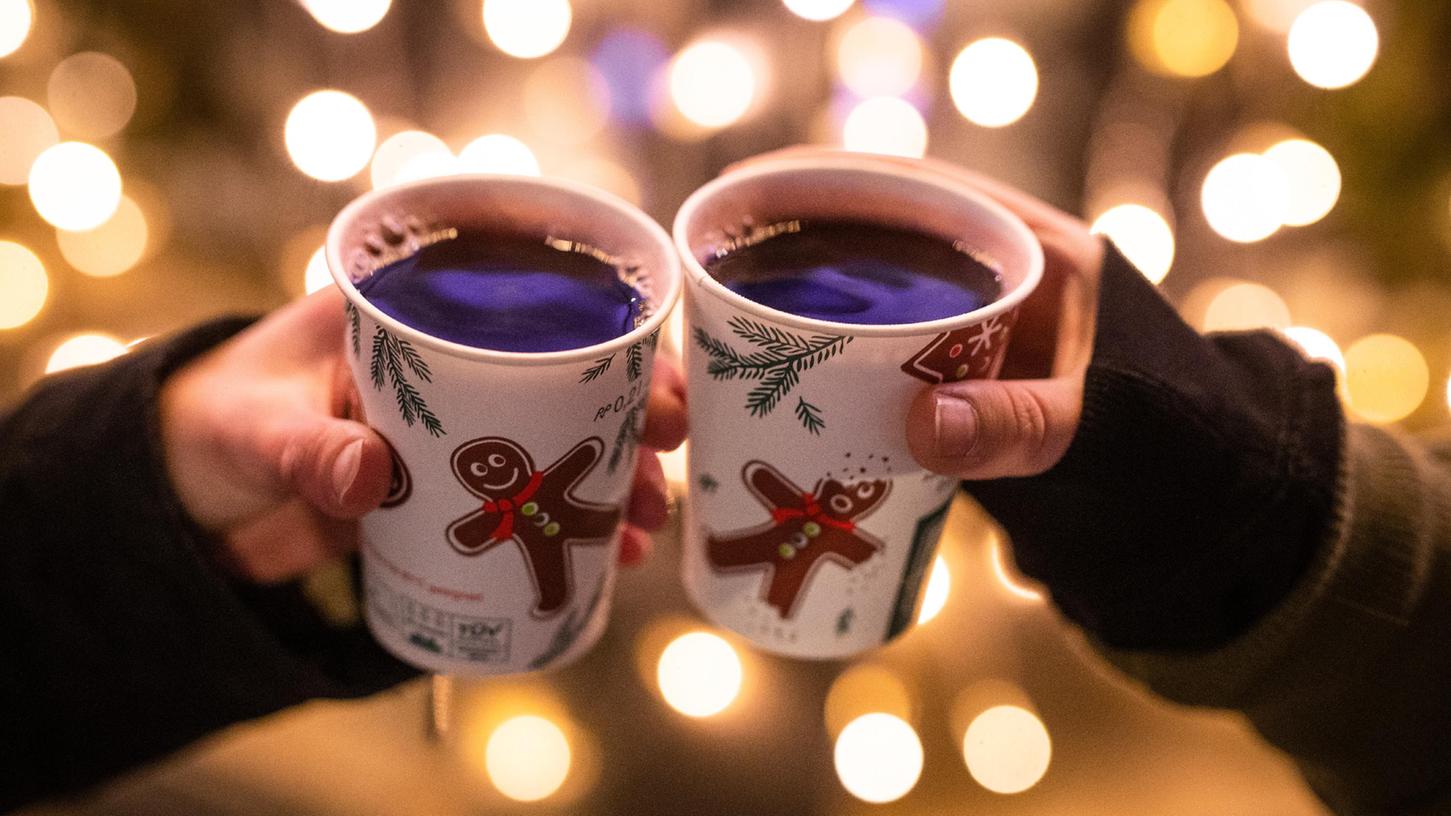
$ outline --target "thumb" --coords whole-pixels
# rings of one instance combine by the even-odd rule
[[[916,397],[908,413],[908,444],[915,458],[928,470],[969,480],[1036,475],[1050,468],[1060,460],[1074,437],[1081,413],[1083,385],[1080,379],[1060,378],[1047,380],[967,381],[926,389]]]
[[[386,443],[365,424],[323,415],[308,415],[280,423],[272,429],[268,458],[274,468],[277,482],[285,489],[299,496],[325,515],[337,518],[356,518],[378,507],[388,493],[392,463]]]

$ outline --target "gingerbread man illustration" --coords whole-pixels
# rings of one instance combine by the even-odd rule
[[[726,572],[763,570],[766,574],[761,598],[785,620],[793,618],[808,582],[823,563],[833,563],[850,570],[880,552],[883,543],[856,527],[857,521],[873,512],[886,498],[891,488],[890,480],[861,481],[848,484],[829,478],[818,481],[813,490],[805,492],[772,466],[759,460],[746,463],[741,475],[749,491],[770,511],[770,521],[755,527],[723,535],[707,536],[707,558],[715,571]]]
[[[467,442],[454,451],[451,462],[455,475],[468,491],[484,501],[480,508],[450,524],[446,536],[455,550],[465,555],[477,556],[509,541],[519,547],[537,594],[533,615],[547,618],[567,608],[574,592],[570,553],[573,546],[598,546],[606,544],[615,531],[620,514],[619,507],[578,500],[571,491],[599,462],[605,444],[596,436],[584,440],[543,471],[537,470],[530,455],[518,443],[499,437],[486,437]]]
[[[973,326],[940,334],[900,367],[909,375],[933,384],[959,381],[970,377],[989,378],[996,376],[1004,356],[1007,339],[1017,312],[1010,311]]]

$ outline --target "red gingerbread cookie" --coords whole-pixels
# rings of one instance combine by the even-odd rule
[[[970,378],[990,378],[996,375],[1002,361],[1015,312],[1010,312],[992,318],[980,324],[940,334],[900,367],[905,373],[933,384],[958,381]]]
[[[536,591],[536,603],[532,613],[537,617],[550,617],[568,606],[574,592],[570,547],[605,545],[613,534],[620,515],[619,507],[583,501],[572,496],[573,487],[593,469],[603,455],[604,442],[594,437],[584,440],[546,469],[537,471],[530,455],[517,443],[498,437],[486,437],[468,442],[456,449],[452,458],[453,472],[467,490],[484,501],[481,508],[453,522],[447,529],[448,542],[460,553],[474,557],[508,541],[520,548]]]
[[[759,460],[746,463],[741,475],[750,492],[770,511],[771,520],[759,526],[719,536],[707,536],[707,559],[717,572],[760,571],[767,573],[761,597],[784,619],[792,619],[809,580],[821,564],[828,562],[850,569],[866,561],[882,549],[883,543],[855,527],[857,521],[874,511],[887,497],[892,483],[888,480],[873,480],[846,484],[833,479],[821,479],[810,492],[803,491],[775,468]]]

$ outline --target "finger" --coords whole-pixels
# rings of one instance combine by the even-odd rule
[[[913,454],[922,465],[932,471],[969,480],[1035,475],[1048,469],[1060,460],[1074,437],[1081,413],[1083,381],[1068,377],[1048,380],[996,381],[966,381],[924,390],[914,401],[908,413],[908,443]]]
[[[357,543],[356,524],[323,516],[303,500],[294,500],[230,533],[224,541],[223,553],[228,569],[244,578],[261,583],[277,583],[300,576],[322,564],[356,548]]]
[[[658,450],[674,450],[685,440],[687,425],[683,376],[674,358],[663,354],[656,359],[647,406],[646,419],[641,437],[643,444]]]
[[[276,481],[285,490],[298,495],[319,511],[334,518],[356,518],[376,508],[386,496],[391,478],[391,458],[386,444],[374,431],[362,424],[321,414],[306,414],[270,424],[261,436],[259,456],[273,469]]]
[[[622,529],[618,563],[625,566],[636,566],[645,560],[653,548],[653,542],[649,533],[637,527],[627,524]]]
[[[666,482],[660,462],[654,451],[641,446],[637,457],[638,463],[626,514],[627,520],[632,524],[646,530],[659,530],[668,520],[668,502]]]

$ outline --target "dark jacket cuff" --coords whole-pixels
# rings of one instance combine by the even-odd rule
[[[1201,650],[1224,644],[1248,628],[1289,592],[1327,536],[1344,425],[1330,368],[1309,362],[1271,332],[1251,332],[1202,336],[1185,324],[1158,292],[1110,244],[1103,269],[1094,349],[1086,377],[1082,420],[1074,441],[1058,465],[1038,477],[969,483],[965,486],[1008,531],[1021,570],[1045,584],[1063,613],[1114,647]]]

